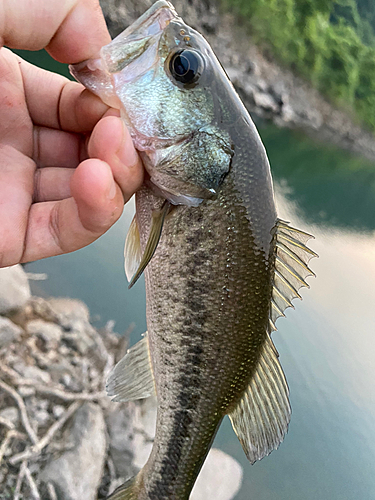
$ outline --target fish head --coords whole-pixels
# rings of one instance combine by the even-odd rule
[[[224,125],[228,111],[223,103],[227,102],[224,94],[230,90],[229,80],[206,40],[179,17],[171,4],[164,0],[159,0],[143,15],[110,43],[102,48],[97,58],[70,67],[72,74],[110,106],[120,109],[122,118],[129,129],[136,148],[140,153],[148,174],[148,181],[155,193],[175,204],[197,205],[205,199],[214,198],[230,167],[234,149],[228,130]]]

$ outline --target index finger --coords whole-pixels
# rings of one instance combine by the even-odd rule
[[[31,2],[27,0],[0,0],[0,46],[6,45],[11,48],[34,50],[45,48],[57,60],[64,63],[75,63],[96,56],[101,47],[109,42],[110,38],[98,0],[35,0]]]

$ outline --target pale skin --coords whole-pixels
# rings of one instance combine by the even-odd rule
[[[76,250],[91,243],[109,229],[122,213],[123,206],[143,182],[143,167],[128,132],[122,124],[117,111],[110,109],[78,83],[71,82],[63,77],[40,69],[29,64],[4,47],[33,50],[45,48],[57,61],[73,64],[95,56],[100,48],[111,40],[97,0],[0,0],[0,111],[0,267],[31,261]]]

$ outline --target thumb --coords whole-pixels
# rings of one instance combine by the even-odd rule
[[[124,201],[127,202],[134,193],[142,185],[144,172],[143,166],[140,158],[133,144],[129,131],[123,124],[121,119],[117,116],[106,116],[97,123],[91,135],[88,145],[88,153],[91,158],[97,158],[104,161],[110,166],[115,180],[123,193]]]

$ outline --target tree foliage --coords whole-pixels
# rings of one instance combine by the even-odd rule
[[[242,17],[244,23],[248,25],[256,40],[270,48],[278,58],[308,79],[321,91],[334,101],[353,108],[360,120],[375,131],[375,0],[221,0],[224,5]]]

